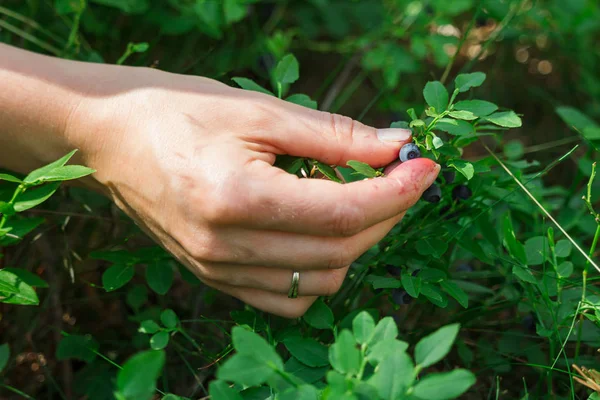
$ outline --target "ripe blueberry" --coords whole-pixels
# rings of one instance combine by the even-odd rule
[[[446,184],[450,184],[454,182],[456,176],[456,172],[452,170],[448,170],[450,171],[444,171],[442,174],[444,178]]]
[[[397,304],[400,305],[406,305],[411,303],[412,301],[412,297],[403,289],[393,289],[391,293],[393,301]]]
[[[405,162],[412,159],[419,158],[421,155],[420,151],[417,145],[413,143],[408,143],[402,147],[399,153],[399,157],[400,161]]]
[[[535,332],[536,330],[536,320],[534,316],[530,313],[525,316],[522,320],[522,324],[523,328],[527,331]]]
[[[432,203],[436,203],[440,201],[441,199],[441,191],[440,187],[434,184],[432,184],[422,195],[422,199],[428,202]]]
[[[386,265],[386,269],[389,274],[393,276],[399,276],[401,275],[402,269],[399,267],[398,267],[391,265]]]
[[[472,191],[465,185],[458,185],[453,189],[452,194],[453,199],[458,200],[465,200],[469,199],[472,195]]]

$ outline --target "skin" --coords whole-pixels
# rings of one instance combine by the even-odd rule
[[[291,318],[301,316],[319,295],[331,295],[340,288],[350,264],[387,234],[438,176],[439,166],[426,158],[388,165],[385,177],[342,185],[322,179],[301,179],[273,166],[277,154],[314,158],[326,164],[344,165],[349,160],[359,160],[379,168],[397,160],[399,148],[410,141],[409,131],[398,129],[376,129],[339,115],[312,110],[259,93],[240,90],[206,78],[172,74],[152,69],[81,63],[43,56],[0,44],[0,167],[24,173],[59,158],[74,148],[79,149],[73,162],[94,168],[97,172],[80,183],[109,197],[147,233],[205,283],[264,311]],[[287,299],[293,271],[300,271],[299,299]]]

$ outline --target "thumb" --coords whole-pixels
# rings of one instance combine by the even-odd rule
[[[313,158],[327,164],[345,166],[348,160],[358,160],[377,168],[388,164],[398,158],[398,152],[402,146],[411,140],[411,130],[396,128],[377,129],[363,124],[348,117],[332,113],[314,110],[289,103],[285,103],[283,113],[278,116],[283,124],[282,129],[275,133],[271,139],[271,143],[285,153],[293,156]]]

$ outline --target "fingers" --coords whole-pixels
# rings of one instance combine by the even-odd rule
[[[423,158],[404,163],[396,167],[388,176],[341,185],[334,182],[316,179],[300,179],[283,171],[269,167],[267,163],[254,164],[255,168],[264,169],[253,175],[266,177],[252,181],[245,194],[245,209],[219,216],[218,221],[260,229],[293,232],[312,235],[344,237],[352,236],[371,226],[404,212],[418,201],[423,192],[436,180],[440,166],[431,160]]]
[[[287,318],[299,318],[307,311],[317,298],[316,296],[309,296],[299,297],[295,299],[289,299],[286,295],[250,288],[237,287],[208,280],[204,282],[214,288],[239,299],[244,302],[252,306],[267,312]]]
[[[325,163],[345,166],[348,160],[358,160],[377,167],[387,165],[397,157],[401,146],[411,140],[411,130],[398,128],[376,129],[344,116],[321,111],[314,110],[291,103],[271,98],[258,93],[244,93],[247,102],[255,108],[253,127],[259,124],[262,128],[257,136],[261,143],[278,149],[279,153],[302,157],[314,158]]]
[[[243,230],[232,229],[219,231],[216,235],[216,239],[208,246],[202,246],[202,253],[194,254],[195,259],[200,262],[210,262],[226,264],[237,264],[299,270],[332,269],[342,268],[352,263],[366,251],[382,239],[402,217],[402,213],[399,215],[379,223],[351,237],[326,237],[305,235],[286,232]]]
[[[290,289],[293,270],[268,267],[211,263],[203,263],[201,275],[203,281],[217,283],[234,287],[258,289],[269,292],[287,295]],[[300,296],[330,296],[338,292],[341,287],[349,266],[340,269],[324,270],[312,270],[300,271],[300,276],[298,292]]]

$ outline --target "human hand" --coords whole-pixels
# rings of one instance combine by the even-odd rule
[[[288,317],[300,317],[319,295],[331,295],[340,288],[349,265],[387,234],[437,177],[439,166],[426,158],[389,166],[385,177],[344,184],[318,179],[301,179],[273,166],[277,154],[314,158],[326,164],[343,165],[352,158],[380,168],[397,160],[399,148],[410,140],[410,131],[397,129],[377,130],[345,117],[312,110],[259,93],[239,90],[209,79],[171,74],[149,69],[114,67],[90,88],[71,119],[66,136],[79,145],[85,164],[97,170],[95,179],[105,192],[143,229],[205,283],[262,310]],[[300,271],[299,296],[296,300],[287,297],[293,271]]]

